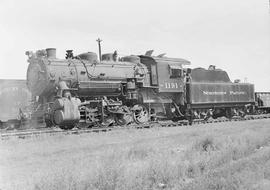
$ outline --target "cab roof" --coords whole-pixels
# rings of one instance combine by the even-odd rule
[[[165,57],[151,56],[141,55],[138,57],[145,59],[151,59],[157,63],[164,63],[162,62],[170,63],[176,65],[189,65],[191,64],[190,61],[180,58],[173,58]]]

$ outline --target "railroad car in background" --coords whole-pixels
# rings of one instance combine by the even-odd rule
[[[1,128],[12,127],[12,128],[20,126],[20,123],[21,119],[19,115],[20,115],[20,109],[29,105],[31,100],[31,94],[26,85],[26,80],[6,79],[0,79],[0,126]]]
[[[270,92],[255,92],[256,108],[256,109],[258,112],[259,113],[270,113]]]
[[[255,104],[254,89],[254,85],[249,83],[231,82],[231,81],[226,71],[220,69],[216,69],[214,65],[210,65],[208,69],[200,68],[196,68],[191,70],[191,74],[187,82],[186,87],[187,85],[186,93],[188,109],[191,111],[194,118],[201,118],[205,119],[210,116],[214,118],[220,117],[224,116],[230,118],[233,116],[245,116],[248,112],[252,112],[252,110]]]

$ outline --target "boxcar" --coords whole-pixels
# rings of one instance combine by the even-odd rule
[[[7,79],[0,79],[0,127],[2,127],[5,123],[9,122],[10,123],[16,122],[17,118],[18,120],[19,112],[20,108],[22,108],[26,106],[30,103],[31,99],[31,94],[27,88],[25,80]]]
[[[257,109],[259,112],[263,112],[270,113],[270,92],[256,92],[255,95],[255,97]]]

